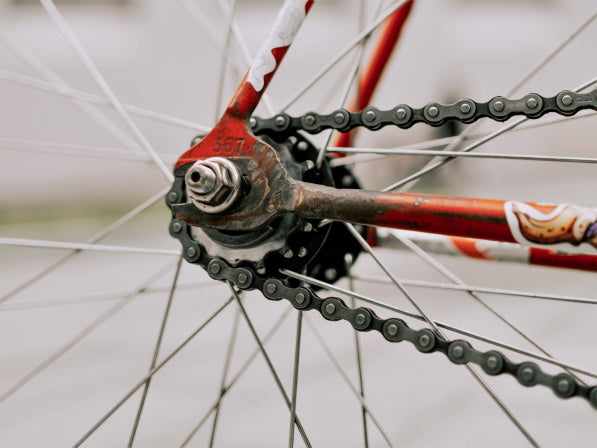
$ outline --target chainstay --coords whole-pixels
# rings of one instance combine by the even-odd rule
[[[441,352],[454,364],[472,363],[478,365],[490,376],[506,374],[514,377],[522,385],[528,387],[542,385],[551,389],[558,398],[583,397],[597,410],[597,386],[589,386],[582,383],[574,376],[565,372],[554,374],[542,371],[536,363],[528,361],[516,363],[497,350],[482,351],[475,349],[467,340],[446,340],[430,328],[412,329],[404,320],[397,318],[382,319],[367,307],[351,308],[339,297],[320,298],[311,288],[289,286],[284,276],[277,277],[261,275],[248,265],[232,266],[221,258],[210,256],[202,245],[192,238],[189,225],[173,217],[170,226],[170,234],[182,243],[184,259],[191,263],[201,265],[213,279],[228,282],[241,290],[259,290],[268,300],[286,300],[299,310],[316,310],[328,321],[346,321],[357,331],[376,331],[389,342],[409,342],[421,353]],[[406,129],[417,123],[439,126],[450,120],[471,124],[484,116],[500,122],[517,115],[535,119],[551,112],[566,116],[573,115],[582,110],[597,110],[597,88],[587,94],[566,90],[552,97],[530,94],[519,99],[513,100],[498,96],[485,103],[464,99],[450,105],[432,102],[419,109],[402,104],[388,110],[369,107],[360,112],[352,112],[342,109],[326,114],[310,112],[296,118],[284,113],[265,119],[252,116],[250,123],[254,135],[265,134],[281,137],[301,131],[313,134],[329,129],[346,132],[358,127],[374,130],[391,125]],[[169,207],[184,197],[183,178],[177,178],[165,201]]]
[[[232,266],[221,258],[209,255],[203,246],[192,238],[189,225],[173,217],[170,224],[170,234],[181,242],[184,257],[188,262],[202,266],[211,278],[229,283],[240,290],[259,290],[267,299],[275,301],[285,300],[298,310],[316,310],[328,321],[346,321],[357,331],[378,331],[386,341],[397,343],[405,341],[412,344],[420,353],[430,353],[441,352],[454,364],[474,363],[479,366],[489,375],[495,376],[505,374],[512,376],[522,385],[528,387],[543,385],[552,390],[557,397],[564,399],[575,397],[583,397],[597,410],[597,386],[588,386],[577,380],[574,376],[564,372],[553,375],[543,371],[536,363],[527,361],[516,363],[497,350],[483,352],[474,348],[467,340],[446,340],[430,328],[412,329],[404,320],[397,318],[382,319],[372,310],[365,307],[351,308],[339,297],[320,298],[311,288],[288,286],[283,276],[277,277],[261,275],[248,266]],[[168,206],[177,201],[175,195],[183,197],[182,181],[175,183],[166,200]]]
[[[498,121],[505,121],[514,116],[522,116],[532,119],[538,118],[550,112],[565,116],[573,115],[582,110],[597,110],[597,89],[587,93],[577,93],[567,89],[552,97],[546,97],[533,93],[527,95],[519,99],[509,99],[498,95],[487,102],[477,102],[470,99],[463,99],[453,104],[448,105],[432,102],[421,108],[415,108],[402,104],[387,110],[380,110],[374,107],[369,107],[359,112],[350,112],[345,109],[339,109],[328,114],[309,112],[301,116],[294,117],[284,113],[268,118],[251,117],[250,122],[253,134],[284,134],[293,133],[300,130],[312,134],[316,134],[324,130],[329,129],[346,132],[358,127],[376,130],[386,126],[395,126],[406,129],[417,123],[423,123],[433,126],[440,126],[448,121],[453,120],[468,124],[485,117]]]

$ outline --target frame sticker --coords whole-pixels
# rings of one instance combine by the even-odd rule
[[[290,46],[294,39],[305,17],[311,2],[303,0],[287,0],[284,4],[269,35],[256,56],[250,68],[247,76],[247,80],[258,93],[264,88],[265,82],[265,76],[275,71],[278,62],[271,51],[277,48],[284,48]]]
[[[509,227],[514,238],[520,244],[548,247],[574,253],[597,253],[597,209],[564,204],[553,206],[551,211],[544,213],[530,204],[521,202],[507,201],[504,205],[505,212]]]

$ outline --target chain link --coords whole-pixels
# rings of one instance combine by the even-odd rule
[[[420,109],[401,104],[389,110],[380,110],[373,107],[369,107],[359,112],[350,112],[342,108],[328,114],[319,114],[312,112],[296,117],[283,113],[267,119],[252,117],[250,121],[253,134],[291,134],[301,130],[314,135],[329,128],[343,133],[358,127],[363,127],[373,131],[391,125],[406,129],[417,123],[423,123],[433,126],[439,126],[452,119],[467,124],[485,117],[498,121],[505,121],[514,116],[519,115],[534,119],[551,112],[566,116],[573,115],[582,110],[590,109],[597,110],[597,89],[587,93],[581,93],[565,90],[552,97],[545,97],[532,93],[520,99],[513,100],[498,96],[487,102],[477,102],[470,99],[463,99],[451,105],[445,105],[435,102],[429,103]]]
[[[328,321],[347,321],[356,331],[378,331],[386,341],[397,343],[405,341],[412,344],[420,353],[430,353],[441,352],[454,364],[475,363],[486,373],[493,376],[504,374],[512,375],[521,385],[528,387],[542,385],[551,389],[558,398],[567,399],[575,396],[584,398],[597,410],[597,386],[588,386],[581,383],[573,376],[564,372],[553,375],[543,371],[536,363],[528,361],[517,363],[509,359],[498,350],[480,351],[476,349],[466,340],[446,340],[429,328],[414,330],[404,320],[397,318],[382,319],[367,307],[351,308],[339,297],[321,298],[309,288],[301,287],[289,287],[279,278],[262,278],[246,268],[230,266],[226,261],[214,257],[209,260],[206,267],[208,274],[214,279],[229,282],[241,290],[259,289],[266,298],[273,301],[286,300],[295,308],[301,310],[316,310]]]
[[[522,385],[528,387],[539,385],[548,386],[559,398],[583,397],[597,410],[597,386],[587,386],[568,373],[548,374],[533,362],[514,363],[498,350],[480,351],[464,340],[446,340],[429,328],[413,329],[401,319],[395,318],[382,319],[369,308],[349,308],[341,298],[333,297],[321,298],[310,287],[289,287],[283,276],[267,276],[248,266],[232,266],[222,259],[208,254],[203,246],[192,238],[191,226],[173,217],[170,226],[170,234],[182,243],[184,257],[188,262],[201,265],[213,279],[229,282],[241,290],[258,289],[269,300],[287,300],[298,310],[316,310],[328,321],[347,321],[356,331],[378,331],[385,340],[396,343],[405,341],[412,344],[422,353],[442,352],[453,364],[475,363],[489,375],[509,374]],[[449,120],[471,123],[483,117],[488,117],[497,121],[504,121],[515,115],[536,119],[551,111],[567,117],[585,109],[597,110],[597,89],[589,93],[578,93],[566,90],[553,97],[546,97],[536,94],[529,94],[520,99],[513,100],[498,96],[485,103],[464,99],[448,106],[433,102],[417,109],[402,104],[384,112],[372,107],[353,113],[342,108],[326,115],[310,112],[298,117],[282,114],[266,119],[251,117],[251,126],[254,134],[272,134],[283,136],[295,133],[300,130],[313,134],[329,129],[346,132],[358,127],[376,130],[389,125],[407,129],[418,122],[438,126]],[[178,176],[165,200],[168,206],[181,201],[184,197],[184,180]]]

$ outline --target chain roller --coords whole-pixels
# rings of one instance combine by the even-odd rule
[[[513,377],[522,385],[528,387],[543,385],[552,390],[556,396],[564,399],[576,396],[584,398],[597,410],[597,386],[586,386],[568,373],[551,374],[543,371],[536,363],[527,361],[516,364],[498,350],[478,351],[466,340],[446,340],[429,328],[414,330],[404,320],[397,318],[382,319],[369,308],[350,308],[342,299],[335,297],[320,298],[312,289],[301,286],[288,286],[286,278],[257,273],[250,264],[232,266],[221,258],[209,255],[203,247],[192,238],[189,225],[173,217],[170,226],[170,234],[182,243],[184,257],[188,262],[201,265],[213,279],[229,282],[240,290],[259,290],[268,300],[287,300],[298,310],[316,310],[328,321],[347,321],[356,331],[377,331],[386,340],[393,343],[406,342],[413,344],[417,350],[423,353],[441,352],[454,364],[476,363],[486,373],[493,376],[507,374]],[[403,104],[384,111],[371,107],[355,113],[340,109],[328,114],[307,113],[296,118],[284,113],[267,119],[252,117],[249,122],[255,135],[265,134],[283,137],[301,131],[314,134],[330,128],[344,133],[360,126],[374,131],[390,124],[405,129],[417,123],[439,126],[452,119],[464,123],[471,123],[485,117],[498,121],[505,121],[517,114],[534,119],[551,112],[566,116],[588,109],[597,110],[597,89],[587,93],[578,93],[566,90],[552,97],[530,94],[515,100],[497,96],[484,103],[466,99],[447,106],[433,101],[419,109]],[[184,195],[184,180],[178,177],[166,198],[167,206],[180,202]]]
[[[230,267],[223,259],[213,259],[208,263],[207,272],[212,278],[231,282],[240,290],[258,288],[266,298],[274,301],[287,300],[295,308],[301,310],[316,310],[328,321],[347,321],[356,331],[377,331],[387,341],[396,343],[405,342],[413,344],[417,350],[423,353],[443,353],[453,364],[463,364],[470,363],[478,365],[486,373],[493,376],[504,374],[512,375],[521,385],[528,387],[542,385],[551,389],[557,397],[566,399],[576,396],[584,398],[597,410],[597,386],[587,386],[579,382],[569,373],[560,373],[553,375],[543,371],[536,363],[528,361],[517,363],[509,359],[502,353],[496,350],[483,352],[475,349],[467,340],[446,340],[430,329],[425,328],[417,330],[410,327],[404,320],[396,318],[382,319],[374,311],[364,307],[352,309],[341,299],[337,297],[322,298],[308,288],[300,287],[288,287],[282,280],[275,278],[264,279],[251,276],[247,269]],[[217,265],[216,272],[212,269]]]
[[[597,110],[597,89],[587,93],[578,93],[566,90],[552,97],[545,97],[532,93],[515,100],[497,96],[486,102],[477,102],[470,99],[463,99],[451,105],[444,105],[433,101],[420,109],[401,104],[389,110],[380,110],[371,106],[359,112],[350,112],[342,108],[328,114],[318,114],[312,111],[297,117],[281,114],[265,119],[257,117],[251,117],[251,126],[254,134],[291,134],[300,130],[314,135],[327,129],[347,132],[360,126],[374,131],[386,126],[395,126],[406,129],[417,123],[423,123],[433,126],[439,126],[452,119],[467,124],[485,117],[498,121],[505,121],[517,115],[535,119],[551,112],[566,116],[573,115],[582,110],[588,109]]]

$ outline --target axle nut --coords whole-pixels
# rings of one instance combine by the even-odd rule
[[[185,179],[187,194],[192,203],[200,210],[206,213],[220,213],[226,211],[234,204],[240,193],[241,189],[242,179],[240,171],[236,165],[227,159],[219,157],[215,157],[195,162],[188,170],[185,175]]]

